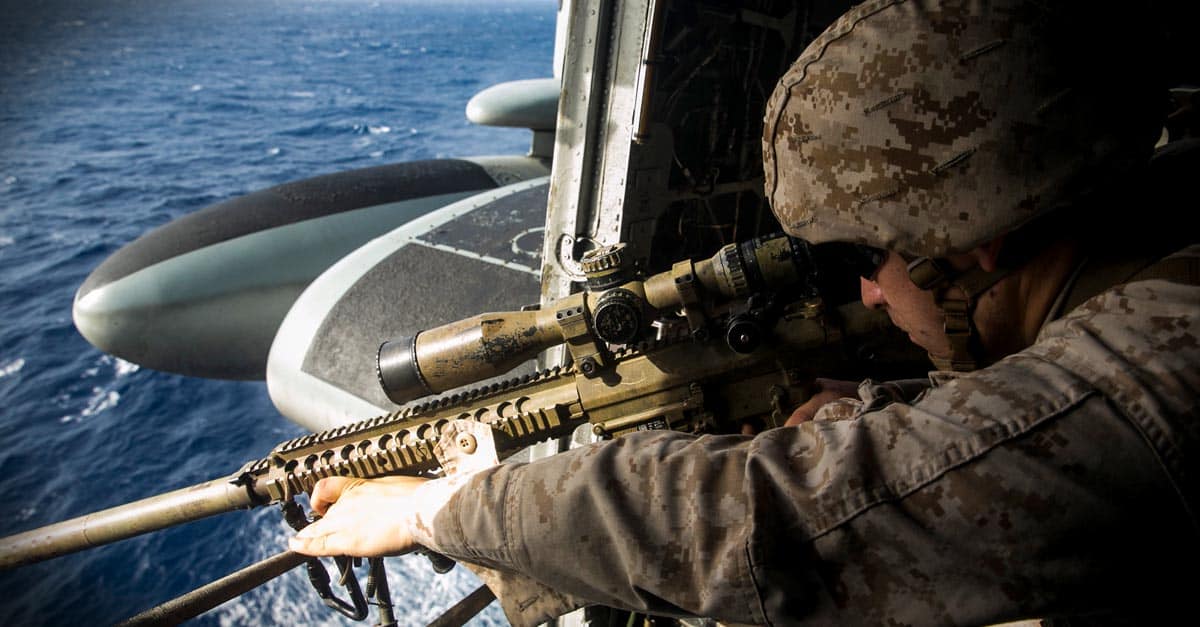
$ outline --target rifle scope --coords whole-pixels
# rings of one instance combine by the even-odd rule
[[[646,309],[663,312],[684,311],[697,339],[695,315],[722,300],[731,300],[801,282],[811,287],[817,282],[809,243],[779,233],[746,242],[727,245],[706,260],[677,262],[671,270],[636,281],[623,257],[624,244],[599,248],[586,254],[581,262],[587,275],[587,290],[558,300],[533,311],[487,313],[382,343],[377,354],[377,374],[384,393],[395,403],[400,404],[506,373],[547,348],[566,342],[585,377],[595,375],[596,363],[580,346],[597,346],[597,340],[611,344],[626,344],[637,340],[646,330]],[[757,344],[747,333],[745,320],[731,321],[728,340],[733,349],[745,353]],[[599,357],[601,348],[592,352]]]

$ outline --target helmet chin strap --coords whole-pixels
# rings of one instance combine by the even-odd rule
[[[1011,272],[1011,267],[999,267],[992,271],[985,271],[977,264],[965,270],[956,270],[944,259],[922,257],[909,262],[908,267],[909,277],[918,288],[932,291],[936,305],[943,314],[945,332],[949,340],[951,351],[950,358],[939,357],[929,353],[930,359],[938,370],[971,371],[989,363],[973,320],[974,311],[980,296]]]

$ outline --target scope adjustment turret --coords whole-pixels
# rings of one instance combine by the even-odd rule
[[[642,332],[644,319],[642,314],[643,302],[637,295],[625,289],[617,289],[608,290],[599,299],[592,314],[595,333],[601,339],[611,344],[627,344],[635,341]]]
[[[588,288],[594,291],[607,289],[621,284],[629,280],[629,273],[626,266],[625,253],[626,245],[623,241],[615,244],[600,247],[586,252],[580,260],[581,267],[587,278]]]

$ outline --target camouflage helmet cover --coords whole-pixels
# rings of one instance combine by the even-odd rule
[[[1103,10],[1067,12],[1071,2],[873,0],[854,7],[811,43],[781,79],[769,101],[764,122],[764,163],[766,196],[785,231],[811,241],[852,241],[931,258],[968,250],[1068,202],[1111,171],[1125,171],[1145,161],[1157,135],[1155,91],[1133,86],[1106,63],[1132,53],[1106,37],[1093,16]]]

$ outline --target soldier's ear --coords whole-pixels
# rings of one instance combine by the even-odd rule
[[[989,272],[996,270],[997,264],[1004,241],[1005,236],[1001,235],[982,244],[972,251],[971,253],[982,270]]]

